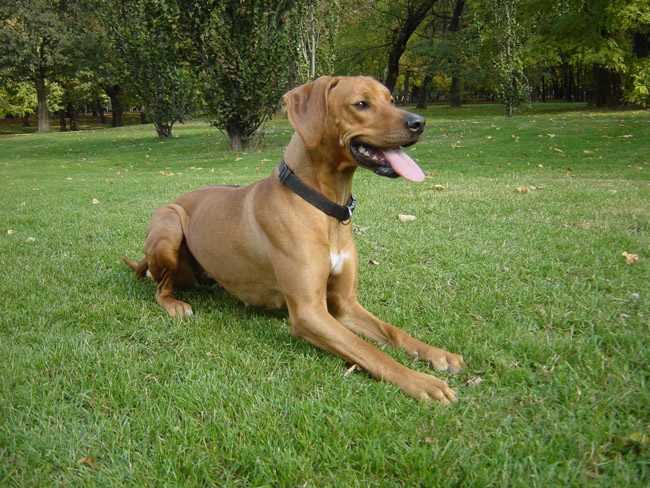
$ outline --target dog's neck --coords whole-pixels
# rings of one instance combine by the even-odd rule
[[[331,200],[341,205],[345,205],[349,202],[352,191],[352,179],[356,166],[345,155],[343,150],[335,152],[340,154],[336,159],[332,160],[332,150],[330,146],[326,148],[328,156],[326,160],[322,155],[323,150],[319,148],[310,151],[296,132],[285,150],[284,159],[288,166],[292,169],[296,176],[312,189],[322,194]]]

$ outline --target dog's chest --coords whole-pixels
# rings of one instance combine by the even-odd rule
[[[330,255],[331,266],[330,273],[332,276],[336,276],[340,275],[343,271],[346,262],[349,260],[350,256],[348,252],[331,252]]]

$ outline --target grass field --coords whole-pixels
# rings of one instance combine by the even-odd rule
[[[153,283],[136,281],[120,257],[140,258],[144,233],[153,210],[186,191],[215,183],[244,184],[266,176],[277,163],[292,131],[285,118],[273,121],[251,151],[228,152],[226,139],[203,122],[178,126],[175,139],[158,143],[152,126],[0,137],[0,486],[424,486],[647,487],[650,468],[650,114],[642,111],[586,111],[583,106],[538,105],[511,119],[502,118],[499,107],[477,106],[454,111],[436,106],[426,111],[428,126],[422,141],[410,150],[430,177],[422,184],[384,179],[360,170],[355,181],[357,242],[360,255],[360,301],[373,312],[425,341],[464,355],[468,369],[457,376],[441,375],[459,392],[460,402],[448,407],[419,403],[359,372],[346,376],[346,363],[291,336],[286,315],[247,309],[217,287],[179,294],[194,307],[193,319],[169,319],[155,303]],[[406,355],[387,348],[399,360],[425,372]],[[638,263],[626,264],[622,251],[639,255]],[[397,214],[414,214],[416,221],[400,222]]]

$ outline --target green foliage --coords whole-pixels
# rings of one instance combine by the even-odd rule
[[[195,91],[186,56],[188,45],[179,29],[181,11],[175,0],[122,0],[108,4],[104,4],[100,11],[102,16],[112,28],[109,34],[112,49],[120,53],[120,60],[126,78],[130,79],[142,102],[144,110],[153,122],[160,138],[171,137],[174,122],[182,122],[192,113],[195,95]]]
[[[48,96],[48,86],[59,77],[69,75],[77,69],[77,64],[80,59],[80,51],[78,47],[81,43],[80,33],[74,26],[79,13],[77,4],[63,1],[29,0],[22,1],[2,0],[0,4],[0,78],[9,79],[17,83],[28,81],[34,84],[37,95],[39,118],[39,131],[49,131]]]
[[[23,115],[33,113],[37,107],[37,99],[35,90],[33,85],[24,81],[19,83],[4,83],[0,84],[0,118],[9,115]]]
[[[186,32],[192,42],[193,60],[192,67],[201,87],[202,107],[213,125],[227,134],[233,149],[245,148],[261,124],[278,110],[281,95],[286,91],[292,59],[295,54],[289,14],[295,2],[284,0],[254,0],[243,2],[235,0],[203,2],[190,2],[185,11]]]
[[[523,46],[525,42],[523,25],[518,21],[518,12],[521,0],[479,0],[474,3],[475,11],[475,21],[481,33],[482,41],[491,51],[490,55],[494,65],[494,90],[497,100],[504,105],[507,116],[512,116],[515,108],[530,100],[530,89],[524,70]]]
[[[626,91],[625,99],[629,102],[644,107],[648,107],[650,104],[650,58],[646,58],[639,61],[632,66],[630,72],[631,78],[631,82],[629,87]]]
[[[310,0],[303,3],[293,15],[296,26],[292,28],[297,34],[297,43],[298,58],[296,78],[299,83],[304,83],[315,79],[320,76],[333,73],[336,59],[335,47],[337,42],[341,20],[341,15],[343,8],[340,0]]]

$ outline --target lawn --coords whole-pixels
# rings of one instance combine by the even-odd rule
[[[154,284],[136,280],[120,257],[140,258],[147,223],[154,209],[188,190],[216,183],[245,184],[266,176],[277,163],[292,131],[284,117],[271,122],[252,150],[235,153],[227,150],[227,140],[204,122],[177,126],[175,139],[159,143],[151,126],[0,137],[0,452],[0,486],[36,487],[65,486],[536,486],[648,486],[650,468],[650,113],[642,111],[590,111],[579,105],[537,105],[512,118],[501,117],[499,107],[429,108],[424,139],[410,150],[429,176],[423,184],[383,179],[360,169],[355,178],[355,228],[360,257],[360,300],[367,308],[422,340],[464,355],[468,369],[456,376],[440,374],[458,392],[460,401],[450,407],[415,402],[389,384],[376,382],[360,372],[345,375],[348,364],[291,336],[286,315],[249,310],[217,287],[179,293],[196,311],[192,319],[169,319],[154,301]],[[399,360],[423,372],[406,354],[385,348]],[[626,265],[623,251],[640,256],[638,262]],[[416,220],[402,223],[397,214],[415,215]]]

